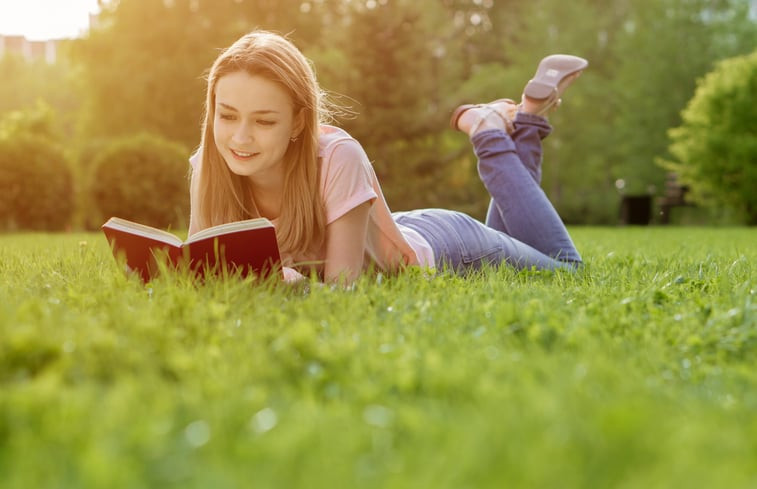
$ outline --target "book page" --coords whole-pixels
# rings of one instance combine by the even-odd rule
[[[268,227],[272,227],[273,225],[267,218],[256,218],[247,220],[232,222],[211,227],[203,230],[196,233],[186,240],[186,243],[189,243],[207,238],[228,234],[243,230],[247,230]]]
[[[149,226],[137,223],[116,217],[111,217],[103,226],[108,227],[128,233],[156,240],[179,247],[182,243],[181,239],[169,232],[165,231]]]

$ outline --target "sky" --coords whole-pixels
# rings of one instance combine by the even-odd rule
[[[96,13],[98,9],[97,0],[0,0],[0,35],[23,35],[31,40],[41,40],[77,37],[89,27],[89,13]]]

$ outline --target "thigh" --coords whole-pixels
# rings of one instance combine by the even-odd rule
[[[434,251],[436,264],[439,269],[449,268],[459,273],[478,270],[485,265],[496,266],[505,263],[517,268],[528,268],[535,267],[545,269],[561,268],[567,265],[553,259],[500,231],[490,228],[464,213],[441,209],[427,209],[396,214],[397,222],[415,229],[428,241]]]

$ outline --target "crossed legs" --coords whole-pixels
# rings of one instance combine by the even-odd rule
[[[526,130],[515,140],[503,130],[491,129],[474,134],[471,139],[478,159],[478,169],[481,179],[492,198],[486,224],[492,228],[505,233],[547,255],[561,261],[580,262],[581,258],[574,245],[560,217],[539,185],[541,141],[538,130]],[[531,125],[530,129],[534,129],[533,123],[528,121],[527,113],[516,116],[516,124]],[[520,154],[539,157],[524,161]],[[542,121],[534,121],[538,125]]]
[[[567,262],[581,262],[581,258],[561,219],[540,186],[542,155],[541,140],[551,132],[551,127],[544,117],[523,111],[526,104],[521,104],[512,124],[512,133],[508,132],[507,116],[514,111],[509,101],[498,101],[491,104],[472,107],[460,115],[456,122],[459,129],[469,133],[478,161],[478,170],[482,181],[492,197],[486,222],[487,226],[502,232],[532,247],[550,257]]]

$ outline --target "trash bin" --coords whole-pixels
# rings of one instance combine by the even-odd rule
[[[620,223],[624,225],[649,225],[652,215],[652,199],[651,195],[623,195],[620,207]]]

